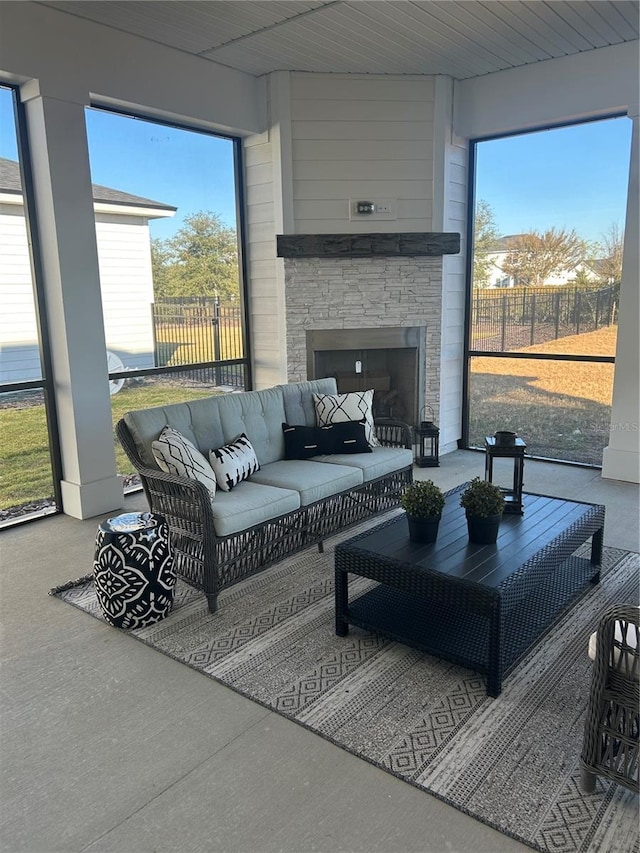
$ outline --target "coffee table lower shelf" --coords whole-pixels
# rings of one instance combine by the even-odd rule
[[[348,624],[388,636],[392,639],[483,674],[487,677],[487,693],[492,696],[500,695],[503,680],[541,636],[599,579],[598,568],[589,559],[575,556],[568,558],[537,587],[534,594],[516,604],[508,613],[502,613],[500,621],[498,659],[492,656],[490,649],[491,619],[463,606],[452,606],[450,599],[445,606],[432,596],[419,594],[381,583],[349,602],[344,615],[336,611],[336,633],[344,637],[348,632]],[[336,565],[336,585],[339,575],[347,574]]]

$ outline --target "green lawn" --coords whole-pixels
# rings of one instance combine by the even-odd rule
[[[0,433],[3,439],[0,445],[0,511],[52,497],[53,490],[44,405],[30,405],[23,407],[16,406],[0,409]],[[164,385],[156,380],[152,382],[131,382],[126,384],[119,393],[111,397],[113,425],[128,411],[153,406],[158,406],[211,395],[211,390],[200,390],[177,385]],[[132,473],[132,467],[114,434],[118,472],[124,475]]]
[[[0,444],[0,510],[49,497],[53,495],[53,484],[44,409],[44,405],[30,405],[25,408],[5,408],[0,410],[0,433],[2,437]]]

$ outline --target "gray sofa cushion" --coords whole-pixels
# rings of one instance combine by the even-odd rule
[[[233,442],[242,432],[246,435],[253,446],[260,465],[265,465],[276,460],[284,458],[284,444],[280,418],[284,413],[283,396],[278,387],[222,396],[218,400],[216,415],[219,425],[219,431],[203,423],[198,432],[199,447],[205,452]]]
[[[393,447],[374,447],[371,453],[366,454],[337,454],[318,456],[313,457],[313,460],[332,465],[339,464],[358,468],[362,471],[364,483],[366,483],[407,467],[411,467],[413,463],[413,454],[411,450]]]
[[[300,508],[300,499],[297,492],[255,483],[251,479],[239,483],[230,493],[218,490],[212,502],[215,532],[220,536],[225,536],[242,531]]]
[[[300,495],[301,506],[307,506],[332,495],[351,488],[357,488],[363,484],[363,476],[360,468],[322,463],[311,460],[288,460],[273,463],[262,468],[252,476],[251,481],[297,491]],[[330,460],[336,457],[325,457]],[[347,455],[349,459],[354,457]]]
[[[145,465],[150,468],[159,468],[152,452],[152,442],[156,440],[166,425],[171,426],[198,447],[198,443],[192,427],[192,418],[188,403],[180,403],[162,407],[156,407],[129,412],[124,415],[124,420],[136,445],[139,453]]]
[[[336,379],[332,377],[277,386],[282,390],[286,417],[283,422],[293,425],[317,426],[313,397],[313,393],[328,394],[337,394],[337,386]]]

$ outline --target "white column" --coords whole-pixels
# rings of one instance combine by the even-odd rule
[[[52,356],[53,383],[58,416],[63,473],[62,494],[64,513],[79,518],[87,518],[122,507],[124,503],[121,477],[117,475],[112,427],[97,251],[84,112],[85,93],[77,93],[77,101],[63,100],[42,92],[36,81],[32,81],[20,92],[26,111],[33,171],[35,201]]]
[[[459,255],[442,255],[442,311],[441,315],[439,392],[437,402],[440,431],[440,455],[456,450],[462,431],[464,357],[466,284],[465,280],[467,191],[468,177],[468,141],[456,135],[452,122],[454,98],[454,81],[446,76],[437,76],[434,81],[433,152],[433,201],[431,230],[461,233],[461,247]]]
[[[633,126],[621,286],[615,372],[609,442],[603,453],[602,477],[640,483],[640,382],[639,378],[640,358],[640,264],[639,260],[640,226],[639,206],[640,194],[639,166],[640,160],[640,119],[636,114],[633,118]]]

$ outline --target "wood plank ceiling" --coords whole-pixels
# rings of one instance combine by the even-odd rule
[[[72,0],[68,2],[46,2],[42,4],[257,76],[279,70],[343,73],[412,74],[444,74],[459,80],[639,39],[639,0],[426,0],[320,0],[311,3],[300,0],[160,0]]]

